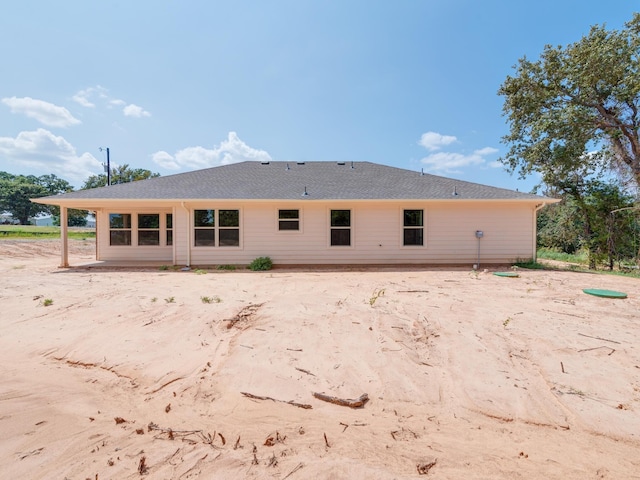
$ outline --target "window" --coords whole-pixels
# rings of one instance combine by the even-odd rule
[[[218,210],[217,215],[217,245],[220,247],[239,246],[240,242],[240,219],[239,210]],[[216,246],[216,210],[194,210],[194,246],[207,246],[212,247]]]
[[[280,231],[293,230],[297,231],[300,230],[299,210],[295,209],[289,210],[279,210],[279,217],[278,228]]]
[[[403,219],[404,230],[403,234],[405,246],[422,246],[424,243],[424,217],[423,210],[404,210]]]
[[[219,220],[218,243],[219,247],[232,246],[239,246],[239,210],[219,210]]]
[[[194,210],[194,246],[215,246],[215,210]]]
[[[155,246],[160,245],[160,214],[138,214],[138,246],[148,246],[150,245]]]
[[[350,210],[331,210],[330,219],[331,228],[330,241],[331,246],[351,246],[351,219]]]
[[[166,245],[169,246],[173,245],[173,229],[172,218],[172,214],[166,214]]]
[[[109,213],[110,237],[110,245],[115,246],[126,246],[131,245],[131,214]]]

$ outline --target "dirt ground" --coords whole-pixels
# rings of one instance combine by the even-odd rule
[[[639,479],[640,467],[640,280],[623,277],[569,272],[520,270],[516,279],[461,268],[277,269],[268,272],[137,269],[60,268],[59,241],[0,240],[0,470],[2,478],[90,480],[155,478],[382,479],[424,478],[445,479]],[[91,262],[95,251],[93,241],[71,241],[71,265]],[[627,292],[627,299],[607,299],[584,294],[582,288],[600,288]],[[361,409],[324,401],[315,392],[344,400],[368,397]]]

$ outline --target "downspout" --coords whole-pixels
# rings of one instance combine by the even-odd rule
[[[60,206],[60,222],[61,242],[62,246],[61,251],[61,263],[60,267],[65,268],[69,267],[68,258],[68,214],[67,207]]]
[[[182,200],[181,205],[187,213],[187,261],[186,266],[190,268],[191,260],[191,219],[188,208],[185,206],[185,202]],[[175,229],[174,232],[175,234]],[[175,244],[175,239],[174,242]]]
[[[532,241],[533,261],[535,264],[537,261],[537,212],[546,206],[548,203],[544,202],[535,207],[533,214],[533,237]]]

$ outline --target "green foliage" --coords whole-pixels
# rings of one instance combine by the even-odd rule
[[[250,263],[248,268],[253,271],[263,271],[270,270],[273,265],[272,260],[268,257],[258,257]]]
[[[31,202],[29,199],[65,193],[74,189],[67,181],[50,174],[37,177],[32,175],[15,175],[0,171],[0,211],[8,211],[22,225],[27,225],[30,218],[41,213],[59,214],[59,208]],[[85,226],[84,225],[71,225],[74,226]]]
[[[169,269],[169,266],[165,265],[161,265],[158,270],[165,271]]]
[[[547,207],[540,212],[538,218],[538,246],[557,250],[568,254],[572,254],[582,249],[587,253],[589,268],[595,268],[600,264],[605,264],[612,270],[614,263],[627,259],[637,258],[640,226],[637,214],[634,210],[634,198],[621,190],[618,185],[592,180],[585,183],[580,190],[566,194],[563,202]]]
[[[196,275],[202,275],[207,273],[207,271],[203,269],[198,269],[194,270],[194,272]]]
[[[502,161],[512,172],[517,170],[524,177],[535,172],[539,173],[544,184],[565,191],[585,179],[617,169],[640,185],[640,145],[638,112],[640,104],[640,14],[636,13],[624,29],[607,31],[604,26],[594,26],[588,35],[567,47],[546,45],[538,61],[531,61],[524,57],[517,63],[515,76],[508,76],[498,91],[504,99],[503,111],[510,125],[510,132],[502,141],[511,147]]]
[[[217,268],[219,270],[224,270],[231,271],[236,270],[236,266],[234,265],[218,265]]]
[[[140,168],[134,169],[127,164],[111,168],[111,185],[131,182],[151,178],[159,177],[160,173],[154,173],[149,170]],[[107,174],[91,175],[85,182],[81,189],[88,189],[106,186],[107,184]]]
[[[49,306],[53,304],[53,299],[47,298],[48,299],[44,299],[43,304],[45,307]]]
[[[28,225],[0,225],[0,238],[4,238],[8,237],[12,238],[29,239],[37,239],[60,238],[60,228],[55,226],[51,227]],[[88,229],[86,230],[69,230],[67,237],[71,239],[85,240],[88,238],[95,238],[95,229]]]
[[[168,303],[175,303],[175,297],[171,296],[172,297],[165,298],[165,302]]]
[[[210,304],[213,303],[218,303],[222,302],[221,298],[218,296],[208,297],[210,296],[202,296],[201,299],[202,303]]]

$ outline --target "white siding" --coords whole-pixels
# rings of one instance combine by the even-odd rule
[[[474,264],[478,262],[478,245],[480,245],[480,264],[512,262],[517,259],[533,258],[535,241],[535,203],[511,201],[340,201],[326,202],[303,200],[297,202],[248,202],[214,201],[203,203],[173,202],[158,209],[149,202],[144,206],[134,208],[106,207],[97,209],[97,260],[120,261],[132,264],[148,262],[198,266],[228,264],[246,265],[259,256],[268,256],[277,264]],[[236,209],[240,211],[240,247],[193,247],[193,209]],[[138,213],[173,213],[173,246],[137,246],[136,218]],[[351,209],[351,247],[330,246],[330,209]],[[403,209],[424,209],[424,246],[403,246]],[[109,213],[131,213],[133,222],[131,246],[109,246]],[[278,231],[278,209],[298,209],[300,214],[300,231]],[[476,229],[485,232],[480,241],[475,235]],[[160,237],[164,239],[164,227]]]
[[[131,208],[115,207],[99,209],[96,213],[96,220],[98,227],[96,231],[97,253],[97,259],[104,261],[117,261],[130,262],[131,264],[149,262],[161,262],[169,264],[173,264],[173,246],[165,246],[165,214],[174,211],[170,208]],[[137,246],[137,217],[138,213],[160,214],[161,223],[160,236],[161,246]],[[132,238],[131,245],[123,246],[110,246],[109,213],[132,214]],[[175,236],[177,232],[174,218],[174,246],[176,241]]]
[[[425,201],[335,202],[253,202],[235,203],[218,201],[205,204],[187,204],[188,212],[182,207],[177,207],[174,216],[174,242],[176,250],[175,263],[197,265],[246,264],[258,256],[269,256],[275,264],[474,264],[478,262],[478,246],[480,242],[480,263],[500,263],[533,257],[534,234],[533,213],[536,204],[525,202],[431,202]],[[194,209],[222,209],[240,210],[240,247],[191,247],[190,260],[187,245],[193,244],[193,233],[189,228]],[[424,246],[403,246],[403,209],[424,209],[425,219]],[[351,247],[330,246],[330,209],[351,209]],[[300,213],[300,231],[278,231],[278,209],[298,209]],[[480,241],[475,235],[476,229],[485,232]]]

